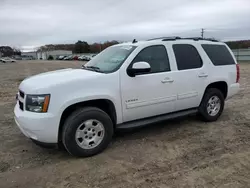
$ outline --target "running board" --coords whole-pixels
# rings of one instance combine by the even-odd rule
[[[196,109],[191,109],[187,110],[171,113],[158,116],[151,117],[149,118],[145,118],[140,120],[136,120],[123,123],[124,124],[119,124],[117,125],[117,129],[126,129],[139,127],[144,126],[155,123],[168,120],[173,119],[180,117],[191,115],[192,115],[196,114],[198,110]]]

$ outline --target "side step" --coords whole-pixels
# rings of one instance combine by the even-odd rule
[[[147,124],[151,124],[159,122],[176,118],[185,116],[192,115],[196,114],[198,110],[196,109],[191,109],[187,110],[171,113],[158,116],[156,116],[148,118],[143,118],[145,119],[131,121],[120,124],[117,125],[117,129],[126,129],[139,127],[149,125]]]

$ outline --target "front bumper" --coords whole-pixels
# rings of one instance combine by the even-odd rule
[[[15,105],[14,112],[15,116],[14,118],[17,125],[22,132],[25,136],[34,140],[45,143],[57,143],[58,141],[58,134],[59,122],[55,116],[49,113],[37,113],[25,111],[23,111],[20,109],[18,104]]]

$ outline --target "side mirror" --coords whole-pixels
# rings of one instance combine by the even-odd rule
[[[150,72],[151,68],[149,64],[150,63],[144,62],[137,62],[133,64],[132,68],[128,69],[129,70],[127,72],[129,76],[134,77],[139,74],[146,73]]]

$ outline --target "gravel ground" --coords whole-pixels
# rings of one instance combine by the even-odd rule
[[[20,82],[26,77],[42,72],[71,67],[80,67],[81,62],[39,61],[22,61],[17,63],[7,64],[0,64],[0,188],[31,188],[54,187],[58,188],[65,187],[69,188],[100,187],[116,188],[121,187],[139,187],[143,188],[150,187],[160,188],[171,187],[250,187],[250,83],[250,63],[241,64],[241,92],[232,99],[226,102],[224,113],[217,122],[209,123],[201,122],[194,117],[184,118],[153,125],[134,131],[120,133],[116,135],[111,144],[104,152],[94,157],[81,159],[75,158],[62,151],[41,148],[35,145],[20,132],[13,120],[13,110],[15,102],[15,96]]]

